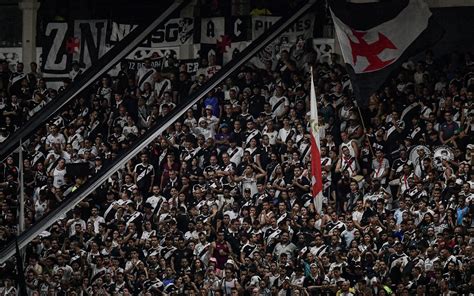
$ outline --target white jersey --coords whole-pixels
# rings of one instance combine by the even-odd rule
[[[152,68],[148,68],[142,67],[137,71],[137,75],[138,81],[137,81],[139,89],[142,91],[144,90],[144,83],[146,82],[150,83],[151,86],[153,86],[153,77],[156,72],[156,70]]]
[[[269,101],[269,104],[270,102],[272,108],[272,112],[275,116],[280,117],[284,115],[285,111],[285,107],[288,107],[289,105],[289,101],[287,97],[283,96],[280,97],[272,96]]]
[[[54,179],[53,180],[53,185],[55,188],[59,188],[65,184],[65,182],[64,177],[66,173],[66,169],[60,170],[59,170],[56,168],[54,168],[53,175]]]
[[[229,160],[237,166],[241,163],[242,156],[243,158],[244,151],[242,147],[236,146],[235,148],[229,147],[227,151],[228,155],[229,153]]]

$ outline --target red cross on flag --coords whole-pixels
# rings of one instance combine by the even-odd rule
[[[322,207],[322,201],[323,197],[322,192],[323,188],[322,177],[322,169],[320,151],[320,144],[319,129],[318,116],[316,96],[313,77],[313,71],[311,68],[311,79],[310,102],[310,115],[311,137],[310,141],[311,145],[311,177],[313,202],[316,210],[319,213],[321,213]]]
[[[66,49],[69,54],[72,54],[79,53],[80,39],[75,37],[72,37],[68,39],[66,43]]]
[[[351,3],[344,0],[330,0],[330,5],[332,18],[334,23],[343,58],[350,76],[354,92],[361,105],[365,106],[368,98],[380,88],[391,72],[409,58],[430,46],[440,39],[443,33],[442,28],[432,20],[431,12],[424,0],[387,0],[374,3]]]

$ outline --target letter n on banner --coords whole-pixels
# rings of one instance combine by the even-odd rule
[[[74,35],[79,42],[79,48],[78,52],[74,54],[74,60],[78,60],[87,69],[101,57],[106,53],[106,44],[107,20],[78,20],[74,22]]]

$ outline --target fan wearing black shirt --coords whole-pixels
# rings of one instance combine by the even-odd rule
[[[260,88],[258,85],[254,85],[252,89],[252,94],[249,101],[249,111],[253,118],[258,118],[260,115],[264,110],[263,106],[264,106],[265,102],[265,98],[260,94],[261,92]]]
[[[155,175],[155,171],[153,165],[148,163],[148,155],[145,153],[141,153],[141,163],[137,164],[134,169],[134,180],[141,192],[145,194],[152,191],[152,187],[154,183]]]

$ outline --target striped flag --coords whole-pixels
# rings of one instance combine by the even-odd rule
[[[310,111],[311,119],[310,117],[311,135],[311,159],[312,191],[313,201],[317,212],[321,214],[322,206],[322,192],[323,188],[322,177],[322,172],[320,150],[319,151],[320,145],[319,131],[318,118],[318,114],[317,107],[316,96],[313,77],[313,71],[311,68],[311,81],[310,104]]]

